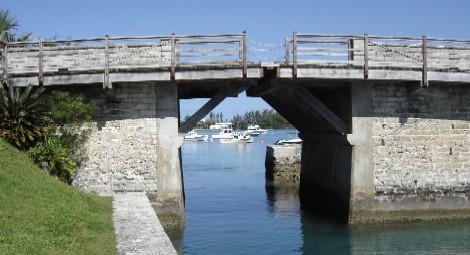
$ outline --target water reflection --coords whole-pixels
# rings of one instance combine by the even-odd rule
[[[298,186],[277,186],[266,184],[265,186],[266,190],[268,210],[270,212],[274,215],[278,215],[293,214],[293,213],[298,214],[300,210],[299,191]]]
[[[275,217],[290,214],[297,214],[300,216],[301,226],[302,245],[297,254],[351,254],[349,230],[344,224],[341,224],[329,218],[310,213],[303,212],[300,208],[299,191],[298,186],[284,186],[267,184],[265,187],[266,189],[268,211],[272,213]]]

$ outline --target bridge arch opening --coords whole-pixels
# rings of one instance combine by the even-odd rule
[[[260,98],[290,122],[299,132],[299,136],[303,139],[302,148],[302,156],[300,182],[300,196],[303,209],[327,212],[327,215],[333,215],[341,221],[347,222],[349,215],[349,206],[351,182],[351,171],[352,147],[346,136],[350,133],[352,122],[351,91],[351,84],[347,81],[331,82],[319,80],[290,81],[273,78],[261,80],[258,84],[238,85],[242,90],[246,90],[246,94],[250,97]],[[209,100],[200,110],[205,110],[204,115],[216,106],[213,99],[218,97],[223,89],[213,93],[215,98]],[[265,69],[265,76],[269,77],[272,70]],[[203,116],[197,112],[192,116]],[[185,122],[192,121],[188,117]],[[182,123],[180,128],[186,124]],[[187,91],[181,94],[186,95]]]

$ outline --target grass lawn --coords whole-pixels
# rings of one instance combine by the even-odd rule
[[[95,254],[116,254],[116,244],[112,219],[112,198],[104,198],[80,192],[48,175],[35,165],[28,156],[20,152],[0,138],[0,254],[84,254],[88,255]]]

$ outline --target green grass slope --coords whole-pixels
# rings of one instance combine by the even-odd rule
[[[48,175],[39,168],[23,153],[17,150],[6,142],[0,139],[0,254],[93,254],[116,254],[116,244],[112,219],[112,200],[80,192]]]

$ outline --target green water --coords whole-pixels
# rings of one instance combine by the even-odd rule
[[[348,227],[301,210],[297,191],[292,189],[274,190],[265,187],[264,164],[266,145],[282,138],[294,137],[295,130],[288,131],[272,131],[255,139],[253,144],[221,144],[217,142],[185,142],[182,147],[183,166],[186,200],[186,226],[181,240],[176,240],[184,254],[470,254],[470,222],[440,223],[417,223],[413,224]]]

